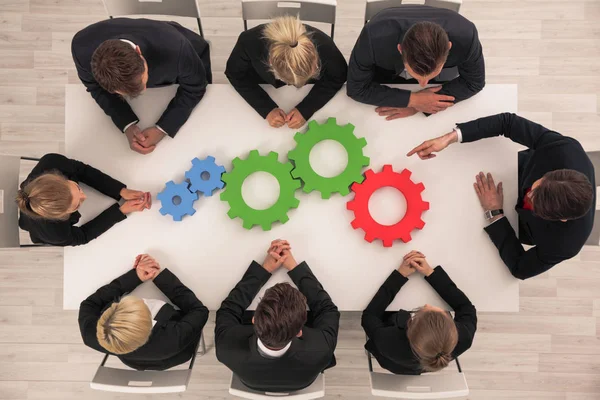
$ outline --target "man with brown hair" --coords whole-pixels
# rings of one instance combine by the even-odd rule
[[[475,25],[464,17],[451,10],[418,5],[404,5],[383,10],[371,19],[364,27],[355,45],[350,58],[347,83],[347,94],[356,101],[377,106],[375,112],[389,120],[411,116],[418,112],[429,114],[440,112],[457,102],[470,98],[485,87],[485,68],[482,48]],[[382,85],[388,83],[412,83],[415,79],[423,88],[430,82],[447,82],[440,86],[432,87],[416,92]]]
[[[148,154],[154,150],[157,143],[166,136],[174,137],[205,93],[207,84],[212,82],[209,49],[207,42],[197,34],[174,22],[166,22],[141,19],[114,18],[96,23],[87,27],[75,35],[72,42],[72,54],[79,77],[98,104],[126,136],[131,149],[142,154]],[[139,119],[124,99],[137,97],[147,88],[163,86],[173,84],[179,84],[177,92],[155,125],[142,130],[138,125]]]
[[[408,156],[415,154],[424,160],[436,157],[435,152],[440,152],[452,143],[471,142],[481,139],[502,135],[529,148],[518,155],[518,198],[516,209],[519,216],[519,238],[504,215],[502,182],[496,185],[491,174],[479,173],[473,186],[479,198],[488,225],[485,229],[513,276],[524,279],[543,273],[560,262],[573,257],[580,251],[591,233],[594,221],[596,198],[596,183],[593,165],[579,142],[572,138],[563,136],[540,125],[511,113],[503,113],[460,124],[451,132],[437,138],[426,141],[409,152]],[[525,252],[521,243],[535,246]]]
[[[335,366],[334,350],[336,346],[340,315],[337,308],[305,262],[297,264],[293,257],[289,243],[283,240],[275,240],[271,244],[263,266],[253,261],[241,280],[223,302],[216,315],[215,342],[217,358],[237,375],[244,384],[252,389],[273,392],[287,392],[307,388],[323,370]],[[287,283],[280,283],[266,290],[251,319],[245,311],[263,286],[281,265],[288,270],[288,274],[298,289]],[[310,310],[307,314],[307,304]]]

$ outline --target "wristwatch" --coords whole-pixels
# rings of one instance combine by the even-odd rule
[[[486,220],[490,220],[499,215],[504,214],[504,213],[503,209],[496,209],[494,210],[488,210],[484,212],[484,217],[485,215]]]

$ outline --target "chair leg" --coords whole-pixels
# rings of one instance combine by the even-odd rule
[[[204,336],[202,333],[200,340],[200,351],[197,353],[201,356],[202,356],[206,354],[206,346],[204,338]]]
[[[197,21],[199,29],[200,36],[204,38],[203,29],[202,27],[200,18],[197,18]]]

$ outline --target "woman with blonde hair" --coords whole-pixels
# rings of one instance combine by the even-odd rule
[[[16,201],[20,210],[19,226],[24,230],[28,231],[33,242],[62,246],[73,246],[85,244],[101,235],[117,223],[125,219],[127,214],[151,208],[151,197],[149,193],[129,189],[122,183],[94,168],[79,161],[73,160],[59,154],[48,154],[43,156],[23,183],[18,191]],[[82,215],[77,211],[87,197],[79,185],[79,181],[118,201],[124,199],[123,205],[115,203],[95,218],[79,227],[74,226]]]
[[[118,356],[123,363],[132,368],[139,370],[164,370],[189,361],[195,352],[208,316],[208,310],[189,288],[183,285],[175,275],[167,269],[161,270],[157,260],[146,254],[138,255],[131,270],[98,290],[81,303],[79,314],[79,325],[84,344],[98,351]],[[144,299],[129,295],[140,283],[153,279],[154,283],[178,309],[163,301],[154,299]]]
[[[304,24],[297,17],[285,16],[277,18],[268,24],[264,24],[242,32],[227,62],[225,74],[238,93],[273,127],[287,126],[293,129],[298,129],[318,110],[324,106],[342,88],[347,76],[347,62],[331,38],[320,30]],[[289,112],[282,110],[258,84],[268,83],[277,88],[286,85],[293,85],[299,88],[309,83],[315,84],[306,97]]]
[[[454,359],[471,347],[477,326],[476,310],[465,294],[459,290],[441,266],[432,269],[421,252],[413,251],[406,255],[399,269],[392,272],[363,312],[361,323],[369,339],[364,348],[373,355],[382,367],[395,374],[416,375],[426,372],[438,371],[444,368]],[[389,313],[385,311],[401,288],[415,271],[420,272],[441,297],[455,312],[454,320],[447,311],[427,304],[412,313],[404,310]]]

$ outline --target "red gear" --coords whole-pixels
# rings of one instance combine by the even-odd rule
[[[429,203],[422,200],[421,192],[425,189],[423,183],[416,184],[410,179],[411,171],[405,169],[400,173],[394,172],[391,165],[384,165],[382,173],[374,173],[372,169],[365,171],[365,180],[361,183],[355,183],[350,187],[355,194],[355,198],[347,203],[347,209],[354,211],[355,219],[351,222],[354,229],[362,228],[365,232],[365,240],[371,242],[375,239],[382,239],[384,247],[391,247],[395,239],[401,239],[405,244],[412,239],[410,234],[413,229],[422,229],[426,223],[421,219],[422,212],[429,209]],[[387,186],[397,188],[405,197],[407,206],[405,215],[399,222],[393,225],[382,225],[376,222],[369,213],[369,199],[376,190]]]

